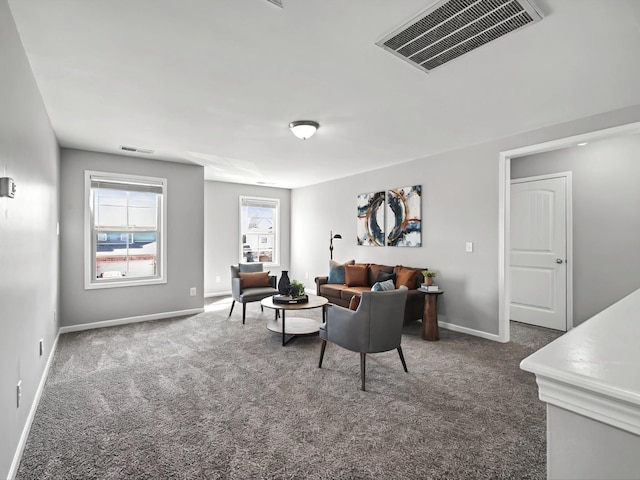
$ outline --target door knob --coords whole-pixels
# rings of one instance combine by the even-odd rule
[[[556,258],[556,263],[558,264],[562,264],[563,262],[563,260],[559,258],[557,260]]]

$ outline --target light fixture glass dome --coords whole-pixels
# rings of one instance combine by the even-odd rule
[[[319,127],[319,123],[312,121],[294,121],[289,124],[289,127],[292,132],[297,138],[305,140],[309,138],[314,135],[316,131]]]

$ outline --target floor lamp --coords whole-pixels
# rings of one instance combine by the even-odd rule
[[[340,234],[336,234],[334,235],[331,230],[330,233],[330,248],[329,246],[330,252],[330,258],[332,261],[333,257],[333,239],[342,239],[342,237]]]

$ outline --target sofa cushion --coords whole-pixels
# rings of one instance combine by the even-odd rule
[[[269,272],[240,272],[239,274],[241,281],[241,288],[243,289],[247,288],[266,287],[270,287],[269,276]]]
[[[369,285],[372,285],[378,281],[378,277],[381,272],[390,273],[394,273],[394,267],[378,264],[369,264]]]
[[[360,264],[356,265],[345,265],[345,282],[348,286],[352,287],[359,286],[369,286],[368,281],[368,270],[367,265]]]
[[[337,262],[333,260],[330,260],[328,283],[333,284],[345,284],[345,265],[353,265],[355,262],[355,260],[351,260],[342,264]]]
[[[362,286],[358,287],[346,287],[341,290],[340,297],[344,300],[349,301],[350,299],[353,295],[357,295],[359,296],[364,291],[370,291],[370,287],[368,286]]]
[[[396,275],[395,287],[398,288],[402,285],[406,285],[408,289],[416,289],[416,282],[418,271],[418,269],[400,266],[396,267],[395,271]]]
[[[320,294],[324,296],[330,297],[341,298],[341,291],[348,287],[343,284],[324,284],[320,286]]]
[[[394,280],[390,279],[385,281],[380,282],[376,282],[371,288],[371,291],[390,291],[395,289],[395,287]]]

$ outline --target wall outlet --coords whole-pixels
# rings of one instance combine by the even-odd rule
[[[197,291],[196,288],[197,287],[191,287],[190,290],[190,296],[196,296]]]
[[[472,253],[473,251],[473,242],[466,242],[465,252],[466,251],[468,253]]]
[[[215,282],[218,283],[222,282],[221,281],[221,277],[220,276],[216,276],[215,278]]]
[[[19,408],[20,406],[22,392],[21,389],[21,380],[17,383],[16,398],[16,407]]]
[[[39,355],[42,356],[43,356],[44,352],[43,339],[40,339],[39,342]]]

